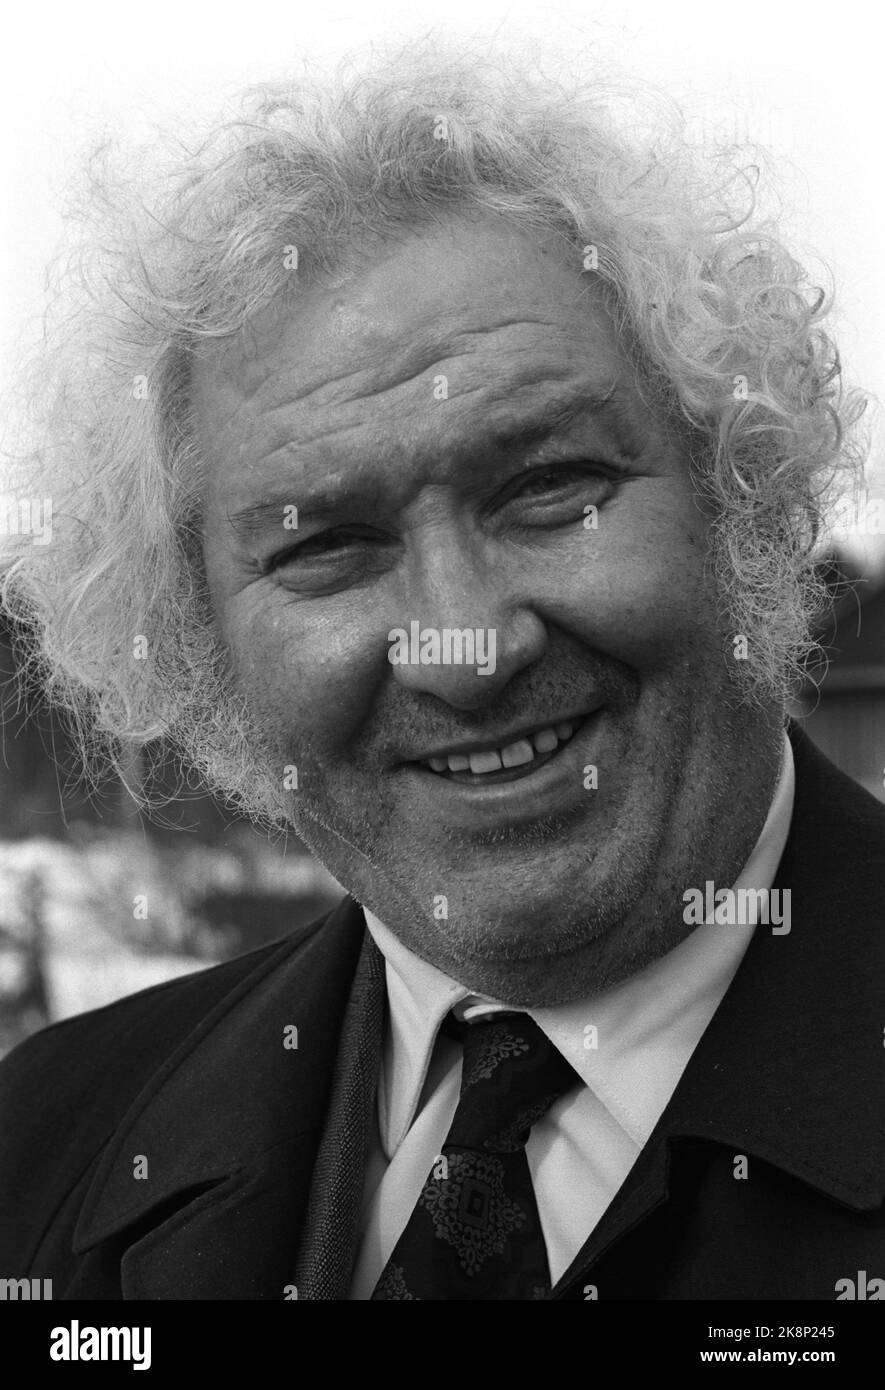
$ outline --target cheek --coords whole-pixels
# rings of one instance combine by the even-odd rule
[[[300,603],[280,590],[258,582],[229,599],[224,608],[223,631],[230,650],[238,683],[281,741],[290,748],[307,739],[319,752],[339,748],[363,725],[373,693],[388,668],[385,642],[374,632],[363,608],[354,606]]]
[[[706,563],[707,529],[702,519],[661,501],[654,505],[622,507],[608,515],[600,513],[598,529],[569,540],[567,554],[561,554],[556,565],[534,576],[533,591],[547,619],[572,632],[588,644],[638,670],[671,670],[719,645],[721,636],[717,605]]]

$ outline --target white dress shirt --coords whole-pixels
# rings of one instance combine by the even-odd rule
[[[623,1183],[668,1102],[694,1050],[730,984],[756,925],[700,926],[670,952],[623,981],[581,1002],[526,1010],[586,1083],[562,1097],[532,1129],[526,1146],[553,1283],[564,1273]],[[389,1009],[378,1094],[377,1129],[367,1167],[360,1241],[350,1299],[369,1299],[442,1148],[458,1103],[461,1067],[461,1046],[438,1029],[449,1010],[469,1019],[507,1006],[478,996],[411,952],[366,908],[367,926],[385,959]],[[780,773],[763,831],[733,888],[771,889],[788,834],[795,792],[792,751],[785,733]]]

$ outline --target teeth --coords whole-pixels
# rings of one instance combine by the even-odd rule
[[[468,770],[470,766],[470,759],[468,755],[460,754],[448,755],[446,762],[448,769],[455,772]]]
[[[473,774],[482,774],[523,765],[532,761],[536,756],[554,751],[560,743],[570,738],[574,731],[574,723],[563,722],[554,726],[496,749],[466,754],[452,754],[445,757],[434,757],[427,760],[427,765],[436,773],[469,771]]]
[[[521,739],[501,749],[501,757],[503,766],[508,768],[521,765],[531,761],[535,755],[535,750],[531,742],[527,739]]]
[[[485,773],[500,770],[502,766],[502,759],[497,750],[491,750],[469,754],[470,771],[475,774]]]
[[[553,729],[544,729],[532,736],[532,741],[537,752],[541,754],[553,751],[557,746],[559,741],[555,732]]]

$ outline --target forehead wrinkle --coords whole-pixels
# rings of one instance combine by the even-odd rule
[[[510,357],[506,363],[492,362],[482,379],[458,385],[451,372],[437,373],[449,377],[449,397],[439,401],[428,393],[426,410],[417,416],[413,400],[397,400],[393,393],[416,380],[427,370],[424,363],[413,375],[383,389],[358,393],[336,405],[334,417],[324,417],[326,406],[310,409],[303,414],[304,398],[286,400],[249,419],[249,427],[267,434],[261,453],[265,458],[281,450],[287,452],[332,437],[362,430],[372,433],[398,429],[403,420],[414,427],[416,419],[431,421],[434,432],[447,423],[469,428],[473,415],[535,394],[539,390],[550,391],[550,400],[541,402],[534,414],[555,416],[563,395],[562,384],[576,378],[575,393],[582,392],[590,402],[611,393],[618,385],[607,372],[605,384],[589,380],[581,387],[572,362],[539,361],[535,352],[528,361],[516,362]],[[379,410],[370,413],[365,410],[365,401],[374,401]],[[432,366],[443,367],[446,360],[433,356]]]
[[[223,374],[232,388],[242,397],[241,406],[248,403],[264,415],[271,416],[279,410],[292,406],[312,408],[314,397],[318,397],[317,406],[344,405],[382,396],[416,380],[434,366],[440,367],[458,356],[472,356],[482,349],[484,339],[507,328],[538,327],[562,335],[563,325],[547,319],[522,316],[464,326],[462,311],[453,309],[448,317],[458,314],[458,322],[444,323],[432,334],[423,323],[407,330],[408,341],[400,353],[382,333],[374,334],[357,349],[369,360],[355,362],[330,376],[326,367],[318,365],[316,374],[300,386],[284,364],[268,359],[263,370],[258,359],[242,357],[238,368],[232,365]],[[534,340],[523,345],[507,343],[507,352],[516,356],[539,353],[538,341]],[[357,389],[336,391],[336,387],[354,380],[359,382]],[[277,342],[274,358],[285,353],[285,337]],[[268,405],[261,404],[263,395],[271,396]],[[548,339],[542,346],[549,355],[550,344]]]
[[[483,396],[468,413],[442,421],[439,427],[412,440],[410,444],[413,466],[431,469],[441,457],[455,465],[477,463],[479,454],[486,452],[498,457],[508,450],[513,460],[530,460],[546,442],[559,440],[562,446],[576,445],[582,434],[601,429],[623,459],[638,459],[645,450],[649,436],[646,423],[633,417],[633,412],[617,403],[618,393],[615,387],[604,390],[589,387],[575,396],[571,393],[555,392],[535,410],[514,410],[510,394],[499,397],[496,403],[504,408],[491,412],[488,398]]]

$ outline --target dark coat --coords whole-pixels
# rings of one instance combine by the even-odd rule
[[[55,1299],[286,1299],[346,1297],[353,1259],[384,1012],[383,964],[354,901],[346,898],[328,917],[270,946],[48,1028],[22,1044],[0,1065],[0,1274],[52,1279]],[[836,1299],[838,1281],[885,1277],[885,1055],[885,932],[885,808],[842,775],[792,727],[797,782],[793,822],[775,886],[792,892],[791,932],[781,936],[759,925],[739,969],[638,1161],[553,1297],[613,1299]]]

